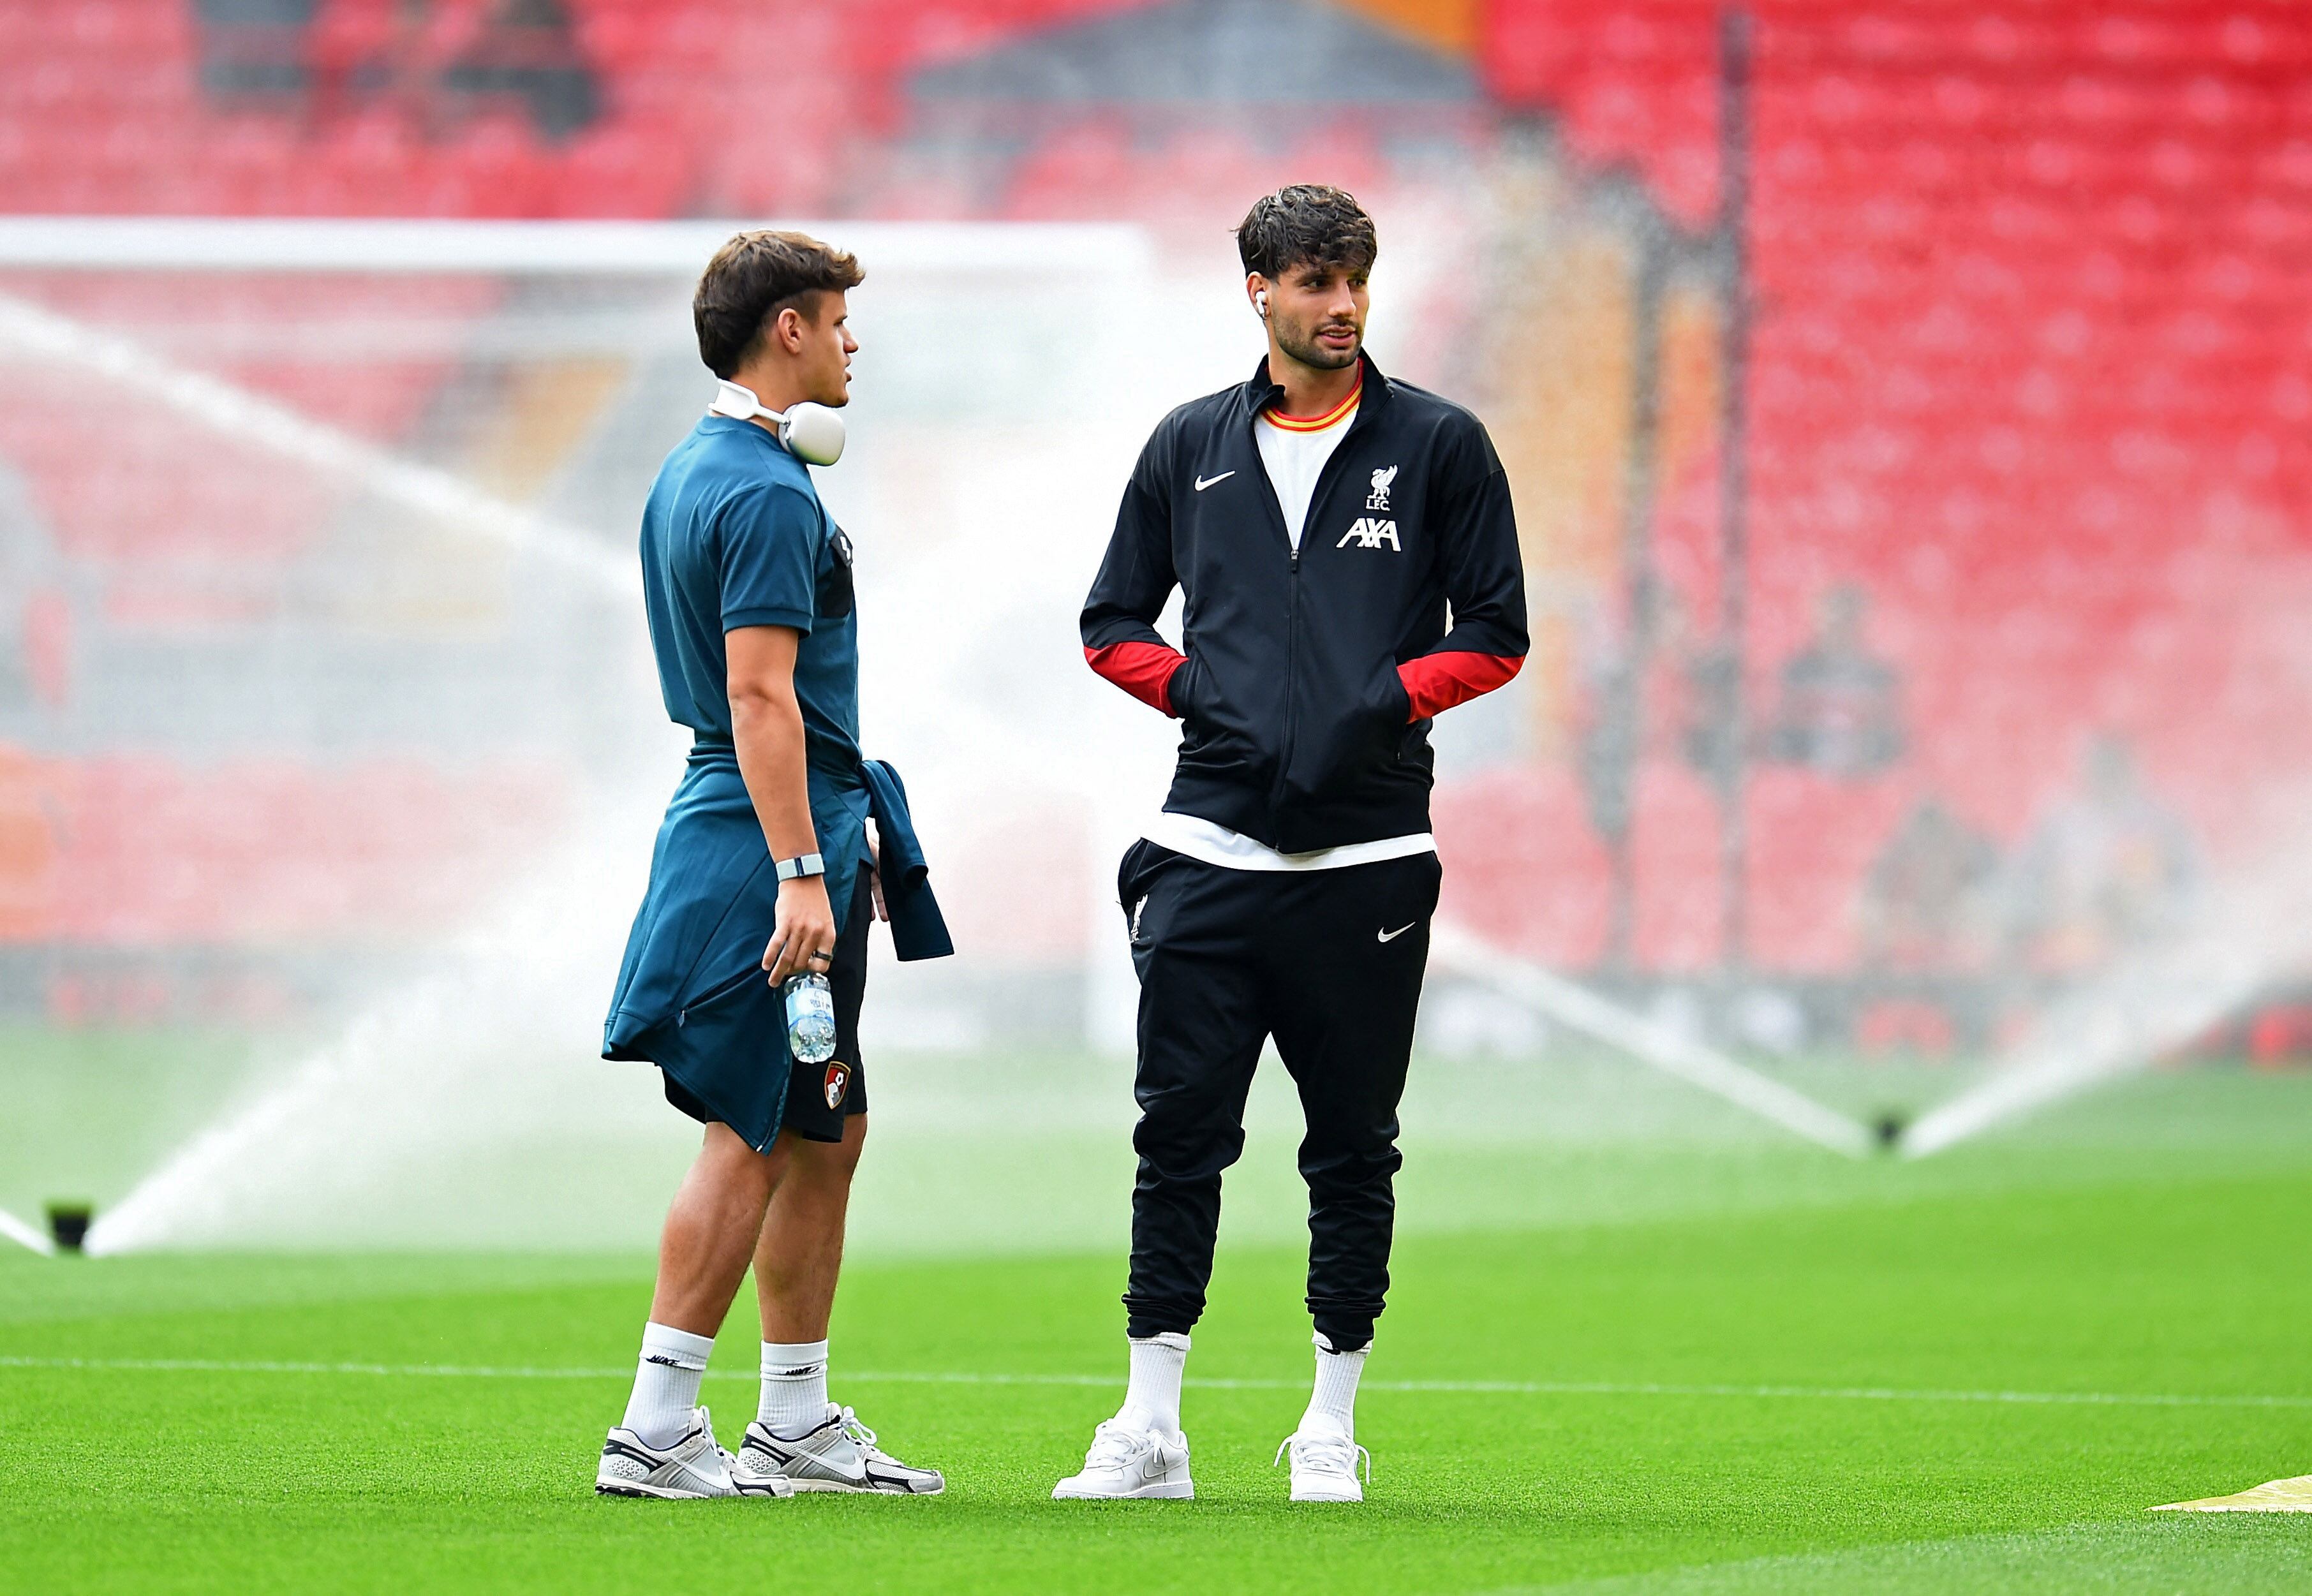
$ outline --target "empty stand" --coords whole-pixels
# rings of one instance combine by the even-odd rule
[[[2139,742],[2154,777],[2220,849],[2240,819],[2234,772],[2299,696],[2251,664],[2288,624],[2280,607],[2210,590],[2209,539],[2247,536],[2285,559],[2312,531],[2312,99],[2303,89],[2312,12],[2264,0],[2207,6],[1887,3],[1843,9],[1768,0],[1756,14],[1751,657],[1755,697],[1808,636],[1814,597],[1832,580],[1859,581],[1874,592],[1919,739],[1905,770],[1876,783],[1822,785],[1767,767],[1753,776],[1751,895],[1761,962],[1804,970],[1839,963],[1871,839],[1892,828],[1905,792],[1931,790],[2009,840],[2064,782],[2074,748],[2091,727],[2114,726]],[[1489,12],[1485,71],[1499,96],[1549,115],[1591,171],[1630,166],[1698,242],[1715,224],[1716,8],[1672,0],[1609,4],[1502,0]],[[2222,733],[2185,701],[2194,690],[2226,694]],[[1675,792],[1687,778],[1672,759],[1653,760],[1642,778]]]
[[[567,36],[493,27],[483,0],[442,0],[415,12],[390,0],[321,0],[307,29],[267,29],[264,57],[286,67],[241,93],[203,67],[220,46],[188,0],[59,0],[0,6],[0,210],[24,213],[644,217],[822,205],[845,171],[837,145],[891,134],[901,114],[898,83],[915,66],[984,48],[1026,29],[1146,0],[948,0],[937,5],[833,0],[769,9],[745,0],[570,0]],[[550,100],[537,74],[552,70],[591,83]]]
[[[2238,782],[2255,740],[2300,737],[2301,692],[2279,662],[2296,595],[2255,583],[2312,542],[2312,8],[2271,0],[2180,6],[2131,0],[1877,0],[1853,6],[1757,4],[1752,198],[1751,612],[1746,676],[1756,705],[1812,634],[1818,595],[1843,581],[1874,595],[1871,645],[1898,670],[1910,745],[1896,768],[1854,778],[1760,759],[1747,798],[1753,957],[1763,968],[1818,977],[1852,965],[1858,898],[1874,857],[1926,794],[2010,846],[2067,781],[2080,741],[2106,725],[2133,738],[2153,778],[2218,847],[2243,821]],[[487,21],[479,0],[433,4],[414,30],[396,0],[325,0],[294,48],[301,88],[227,94],[203,77],[205,38],[187,0],[0,4],[0,209],[22,213],[439,216],[964,215],[1226,224],[1253,192],[1308,178],[1386,194],[1400,172],[1394,145],[1353,114],[1270,128],[1090,101],[955,151],[910,125],[908,74],[1139,0],[571,0],[570,44],[600,85],[597,115],[565,128],[511,88],[451,92]],[[0,434],[65,549],[108,567],[101,601],[118,624],[164,629],[233,613],[232,583],[204,597],[169,579],[177,559],[260,568],[294,558],[337,506],[330,493],[191,439],[136,438],[112,472],[92,472],[71,388],[12,381]],[[1491,0],[1477,64],[1498,106],[1547,122],[1575,180],[1631,177],[1700,260],[1719,207],[1717,6],[1699,0]],[[1449,902],[1477,927],[1560,964],[1593,966],[1605,953],[1613,864],[1567,760],[1441,794],[1440,836],[1499,864],[1449,875]],[[1703,970],[1715,960],[1718,804],[1679,748],[1668,693],[1658,693],[1629,836],[1637,962],[1655,971]],[[216,934],[109,814],[184,811],[189,791],[257,807],[294,836],[324,804],[368,801],[315,775],[106,769],[86,814],[136,860],[70,853],[138,908],[88,934]],[[320,366],[208,348],[184,356],[381,443],[409,441],[454,367],[438,355]],[[15,279],[10,287],[169,350],[188,325],[295,315],[304,285],[253,277],[161,288],[93,276]],[[1538,375],[1493,411],[1532,524],[1611,498],[1612,438]],[[1714,455],[1687,417],[1661,494],[1657,557],[1691,618],[1712,613]],[[329,283],[335,312],[473,320],[493,309],[495,288],[429,280]],[[1599,282],[1581,312],[1624,337],[1623,261],[1593,241],[1557,243],[1554,269]],[[334,909],[280,883],[265,924],[321,925]],[[1620,350],[1582,363],[1583,382],[1619,398]],[[1600,543],[1566,562],[1600,587],[1616,550]],[[1474,119],[1439,135],[1481,153],[1494,132]],[[1523,351],[1530,328],[1489,329]],[[1509,436],[1529,425],[1557,453]]]

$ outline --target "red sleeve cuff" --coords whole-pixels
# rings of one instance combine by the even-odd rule
[[[1093,671],[1167,715],[1174,715],[1169,687],[1176,671],[1186,662],[1184,654],[1164,645],[1142,641],[1127,641],[1096,649],[1085,647],[1085,657]]]
[[[1459,652],[1449,652],[1426,655],[1399,664],[1398,672],[1411,703],[1408,723],[1428,718],[1503,686],[1517,675],[1524,662],[1522,656],[1497,656]]]

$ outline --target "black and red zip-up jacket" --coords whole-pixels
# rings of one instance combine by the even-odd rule
[[[1528,644],[1520,556],[1504,470],[1482,425],[1467,410],[1418,388],[1388,379],[1365,357],[1359,411],[1319,476],[1296,555],[1256,443],[1255,418],[1283,399],[1264,360],[1248,381],[1176,408],[1153,432],[1126,487],[1109,547],[1080,620],[1091,668],[1184,724],[1176,773],[1165,809],[1197,816],[1289,853],[1428,831],[1433,758],[1427,740],[1431,716],[1505,683],[1520,669]],[[1184,654],[1167,645],[1153,626],[1176,584],[1185,592]]]

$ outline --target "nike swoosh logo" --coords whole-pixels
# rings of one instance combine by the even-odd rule
[[[1420,922],[1414,922],[1392,931],[1382,930],[1378,933],[1379,943],[1387,943],[1414,928]]]
[[[1200,493],[1209,487],[1237,474],[1235,469],[1207,478],[1198,476],[1195,482],[1195,490]]]
[[[805,1452],[797,1448],[766,1447],[757,1443],[752,1448],[769,1459],[774,1467],[784,1469],[799,1468],[815,1471],[819,1476],[854,1485],[866,1482],[870,1477],[867,1464],[863,1460],[851,1469],[845,1469],[824,1458]]]

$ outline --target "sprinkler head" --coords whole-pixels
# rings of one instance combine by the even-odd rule
[[[51,1236],[59,1253],[80,1254],[83,1252],[86,1236],[92,1218],[92,1208],[85,1203],[52,1203],[46,1208]]]
[[[1908,1123],[1906,1117],[1899,1111],[1889,1111],[1882,1114],[1874,1121],[1872,1128],[1880,1151],[1891,1153],[1897,1150]]]

